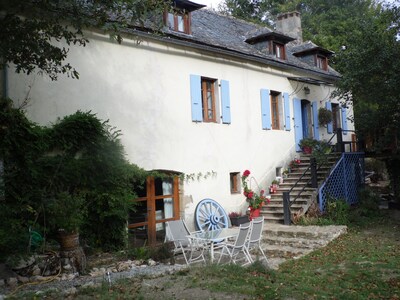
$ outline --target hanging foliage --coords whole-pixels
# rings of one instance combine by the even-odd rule
[[[124,150],[119,140],[120,132],[109,125],[108,121],[100,121],[94,113],[80,111],[57,121],[52,127],[41,127],[28,120],[21,110],[13,108],[10,99],[0,99],[0,133],[2,137],[0,145],[0,159],[4,164],[2,193],[4,197],[0,202],[0,261],[12,252],[25,253],[29,246],[29,228],[42,232],[47,237],[55,236],[58,229],[79,230],[88,243],[94,246],[108,249],[122,247],[125,242],[125,227],[128,213],[132,206],[131,199],[135,198],[135,188],[144,184],[147,172],[140,168],[131,164],[125,159]]]

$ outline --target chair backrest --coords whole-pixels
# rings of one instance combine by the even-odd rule
[[[239,232],[235,242],[234,247],[238,249],[242,248],[245,244],[248,234],[250,230],[250,224],[246,223],[244,226],[240,225]]]
[[[251,223],[251,230],[249,240],[249,244],[250,246],[255,243],[259,242],[261,239],[262,231],[264,223],[264,218],[263,216],[252,220]]]
[[[166,222],[167,230],[167,232],[166,239],[170,241],[178,241],[184,246],[189,244],[189,240],[187,236],[191,234],[190,233],[184,221],[182,220],[173,220],[175,221],[170,221]]]

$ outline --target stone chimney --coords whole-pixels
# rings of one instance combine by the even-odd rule
[[[285,13],[278,15],[276,23],[276,30],[288,36],[292,37],[296,39],[295,43],[302,43],[302,33],[301,20],[300,13],[296,11],[292,12]]]

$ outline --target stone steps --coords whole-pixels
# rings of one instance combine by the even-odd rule
[[[311,181],[311,175],[309,171],[299,180],[309,165],[310,159],[310,155],[302,155],[300,158],[301,163],[292,170],[284,180],[275,193],[271,194],[270,204],[262,208],[261,214],[265,217],[266,222],[277,223],[283,223],[284,218],[283,209],[283,193],[292,189],[291,197],[296,197],[300,191],[301,193],[296,200],[296,204],[292,204],[291,211],[293,213],[297,213],[314,198],[316,189],[310,187]],[[329,164],[321,168],[317,173],[317,178],[319,186],[323,182],[334,164],[337,160],[339,156],[336,154],[331,154],[328,160]],[[292,188],[299,179],[296,187]]]
[[[325,246],[334,239],[347,232],[347,226],[289,226],[278,224],[274,224],[269,222],[264,224],[264,228],[261,246],[270,262],[270,267],[277,268],[279,264],[289,259],[295,259],[303,256],[315,250]]]

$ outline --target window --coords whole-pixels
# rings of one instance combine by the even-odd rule
[[[272,44],[272,54],[278,58],[284,60],[286,58],[285,53],[285,45],[280,43],[274,42]]]
[[[238,172],[232,172],[234,173],[230,173],[230,189],[232,194],[236,193],[240,193],[240,173]]]
[[[181,32],[189,34],[191,33],[190,28],[190,14],[184,11],[176,11],[172,12],[167,12],[166,15],[166,25],[171,29],[178,32]]]
[[[281,112],[280,97],[280,93],[278,92],[271,91],[270,97],[271,103],[271,113],[272,129],[278,130],[281,129],[280,110]]]
[[[219,85],[217,79],[210,78],[197,75],[190,75],[190,90],[191,102],[192,122],[209,122],[220,123],[227,124],[231,124],[230,103],[229,81],[225,80],[221,80]]]
[[[202,78],[201,81],[202,104],[203,112],[203,121],[206,122],[216,122],[216,118],[215,89],[215,85],[216,79]]]
[[[340,108],[338,104],[336,104],[332,103],[332,119],[333,131],[336,131],[337,128],[340,128]]]
[[[290,103],[289,94],[286,92],[282,93],[274,91],[270,91],[269,89],[260,89],[261,105],[261,113],[262,129],[270,130],[272,129],[279,130],[283,130],[284,127],[286,131],[291,131],[291,124]]]
[[[326,71],[328,68],[327,58],[323,56],[317,55],[316,58],[316,66],[321,69]]]

